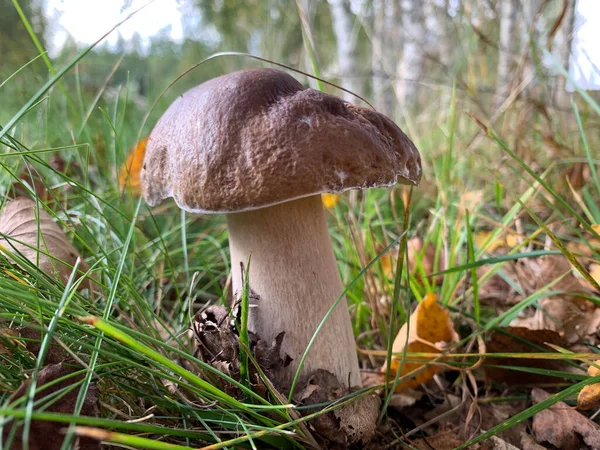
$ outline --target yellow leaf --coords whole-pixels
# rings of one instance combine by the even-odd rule
[[[582,410],[586,410],[595,409],[600,407],[600,383],[596,383],[583,387],[579,393],[577,399],[577,408]],[[588,369],[588,375],[592,377],[596,376],[600,374],[600,369],[592,365]],[[600,365],[600,359],[594,362],[596,366]]]
[[[326,208],[331,209],[335,207],[339,200],[340,194],[331,194],[325,193],[327,194],[322,194],[322,200],[323,204]]]
[[[392,273],[392,261],[391,257],[388,252],[380,257],[379,262],[384,273],[386,277],[389,277]]]
[[[418,306],[410,318],[409,323],[404,325],[394,341],[392,348],[393,353],[397,354],[392,357],[390,368],[390,376],[394,376],[400,368],[403,351],[423,353],[441,353],[453,343],[458,342],[458,336],[454,329],[447,310],[438,303],[436,295],[429,293]],[[443,369],[439,365],[429,364],[425,362],[412,362],[406,361],[402,369],[400,376],[406,375],[427,365],[427,367],[411,378],[397,384],[396,393],[409,388],[414,388],[432,378],[435,374]],[[385,372],[387,366],[383,366],[380,372]]]
[[[140,140],[128,155],[126,162],[120,169],[118,180],[120,189],[123,190],[127,187],[131,189],[133,195],[139,195],[141,192],[140,175],[143,163],[147,141],[147,138]]]
[[[600,264],[592,263],[589,269],[589,272],[591,276],[596,282],[600,284]]]
[[[517,238],[514,235],[510,234],[505,237],[505,239],[506,245],[510,248],[517,246],[518,242]]]
[[[600,407],[600,383],[596,383],[588,386],[584,386],[579,393],[577,399],[577,408],[582,410],[586,410],[595,409]]]
[[[600,224],[592,224],[591,226],[594,231],[599,234],[600,234]]]
[[[484,249],[488,252],[492,252],[500,248],[511,248],[515,247],[518,243],[516,236],[512,234],[505,235],[501,235],[491,241]],[[493,233],[489,231],[481,231],[473,234],[473,239],[474,243],[478,248],[482,248],[488,240]]]

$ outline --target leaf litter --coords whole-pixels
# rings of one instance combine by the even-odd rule
[[[570,374],[581,375],[582,371],[562,360],[537,358],[535,354],[573,348],[582,342],[595,344],[600,323],[600,310],[589,298],[597,293],[574,272],[569,262],[560,254],[504,262],[501,275],[495,274],[481,286],[481,301],[501,311],[544,289],[552,292],[521,311],[510,327],[494,330],[486,337],[485,352],[507,356],[488,356],[483,361],[483,378],[472,365],[443,373],[454,359],[451,355],[460,339],[457,330],[467,324],[464,320],[453,323],[448,309],[439,304],[435,294],[426,295],[394,340],[390,374],[404,378],[398,384],[388,411],[391,419],[420,432],[403,440],[418,448],[453,448],[469,440],[482,430],[490,429],[526,408],[528,400],[504,401],[502,396],[522,390],[522,386],[535,386],[530,397],[535,404],[549,395],[536,386],[568,382]],[[0,230],[3,234],[2,246],[17,254],[35,263],[47,274],[65,283],[79,255],[59,227],[46,212],[30,200],[18,199],[8,202],[0,217]],[[598,425],[563,402],[536,414],[530,424],[522,423],[473,448],[564,448],[598,448]],[[391,448],[385,425],[369,428],[364,423],[374,424],[380,408],[379,397],[367,394],[357,401],[317,416],[308,423],[310,431],[322,448],[346,448],[353,445],[372,449]],[[197,355],[204,361],[236,380],[240,380],[239,338],[232,315],[222,306],[211,306],[194,316],[193,327]],[[250,380],[252,390],[272,401],[285,398],[276,391],[286,389],[278,385],[277,371],[289,363],[289,356],[281,354],[281,344],[286,335],[282,333],[271,343],[251,334],[251,351],[260,370],[251,367]],[[315,413],[323,406],[351,393],[327,371],[314,373],[297,392],[293,402],[304,407],[303,414]],[[445,255],[419,239],[409,240],[409,261],[422,266],[421,276],[429,277],[446,267]],[[14,345],[25,345],[33,356],[39,351],[40,334],[29,328],[1,330],[0,355],[10,355]],[[38,384],[70,374],[74,370],[62,350],[52,346],[45,365],[38,374]],[[582,388],[576,406],[582,411],[600,407],[600,383]],[[32,421],[31,448],[36,449],[36,439],[58,428],[55,423]],[[240,399],[244,396],[237,387],[207,373],[201,374],[228,393]],[[97,415],[97,388],[91,385],[82,415]],[[587,247],[577,249],[591,274],[595,274],[598,264]],[[493,241],[487,248],[497,253],[516,243],[509,235],[498,243]],[[75,402],[66,394],[54,407],[68,413]],[[6,425],[2,433],[12,433],[18,446],[20,424]],[[44,449],[62,443],[63,435],[52,434]],[[385,363],[371,380],[372,384],[382,383],[386,368]],[[26,382],[11,397],[12,402],[28,387]],[[96,443],[81,441],[81,448],[98,448]],[[573,424],[569,427],[550,427],[557,421]],[[485,274],[492,266],[478,267],[478,276]],[[488,235],[475,238],[477,245],[490,239]],[[588,370],[589,377],[599,375],[592,364]],[[403,363],[401,354],[417,354],[417,360],[409,356]],[[80,261],[80,277],[89,267]],[[512,358],[516,354],[533,354],[530,358]],[[23,263],[18,256],[11,261],[17,266]],[[433,286],[443,283],[443,276],[438,276]],[[59,252],[67,248],[68,255]]]
[[[399,445],[410,442],[411,448],[448,449],[462,445],[482,432],[500,425],[540,401],[534,394],[541,389],[561,389],[585,378],[585,366],[597,357],[586,361],[587,356],[569,357],[570,352],[590,356],[597,348],[600,325],[600,303],[596,300],[599,293],[577,272],[564,255],[544,255],[499,262],[477,267],[479,301],[497,317],[508,317],[483,333],[485,344],[479,347],[482,356],[473,350],[473,333],[478,328],[472,319],[461,314],[454,324],[448,319],[446,326],[440,326],[439,312],[430,311],[431,319],[424,317],[420,327],[417,318],[425,301],[420,303],[410,317],[410,335],[406,334],[406,323],[395,339],[389,384],[401,366],[401,381],[389,404],[388,415],[397,426],[396,433],[402,434],[403,429],[413,430],[395,442]],[[580,421],[581,430],[561,439],[543,432],[545,421],[536,416],[513,426],[493,438],[468,448],[483,448],[570,449],[573,441],[585,449],[595,449],[598,430],[595,422],[579,412],[600,408],[600,382],[582,388],[575,407],[561,403],[552,410],[561,410],[563,405],[569,412],[565,417]],[[443,249],[414,238],[409,241],[407,258],[413,279],[418,282],[424,274],[431,282],[428,288],[444,285],[444,275],[434,275],[447,267]],[[474,233],[474,243],[479,248],[486,246],[481,259],[505,256],[526,244],[526,237],[520,233],[509,231],[492,238],[492,232]],[[439,328],[458,332],[462,337],[471,334],[470,340],[450,339],[436,350],[442,356],[435,358],[430,341],[427,353],[410,347],[420,329],[433,334]],[[587,245],[569,247],[596,280],[599,261],[595,259],[600,245],[590,236]],[[380,369],[374,368],[376,372],[367,372],[362,375],[368,386],[383,383]],[[381,351],[361,351],[365,355],[383,360],[386,352],[384,347]],[[592,363],[588,369],[588,376],[598,376],[600,372]],[[453,294],[459,294],[470,285],[460,284]],[[530,243],[522,252],[534,250]],[[406,354],[404,364],[400,356],[404,350]],[[443,371],[451,365],[455,370]]]
[[[196,314],[192,327],[196,343],[196,353],[200,359],[237,381],[241,382],[240,363],[240,344],[234,316],[222,305],[213,305]],[[370,441],[375,432],[375,426],[380,406],[380,399],[374,395],[364,395],[349,403],[319,415],[308,422],[312,435],[324,448],[339,449],[347,448],[352,444],[366,443]],[[281,352],[281,346],[286,332],[279,333],[271,343],[265,341],[250,331],[250,349],[258,366],[250,365],[250,374],[249,379],[252,390],[272,402],[284,398],[281,394],[290,388],[282,382],[283,378],[279,376],[280,371],[289,365],[291,358]],[[294,403],[302,406],[321,405],[315,408],[306,408],[302,410],[304,415],[320,412],[323,404],[334,402],[351,393],[351,390],[341,384],[333,374],[322,368],[310,375],[303,385],[294,395]],[[207,373],[203,373],[214,384],[233,396],[243,400],[243,394],[240,389],[225,380],[212,377]]]

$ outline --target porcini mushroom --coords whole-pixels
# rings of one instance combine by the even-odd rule
[[[141,175],[143,196],[152,207],[171,196],[180,208],[193,213],[227,214],[234,291],[243,289],[240,263],[246,263],[251,253],[250,287],[258,296],[249,318],[249,329],[270,343],[280,331],[286,331],[282,350],[294,359],[282,381],[284,386],[289,383],[308,344],[322,319],[343,290],[326,223],[320,194],[396,184],[418,184],[421,176],[420,156],[413,143],[390,119],[372,109],[354,105],[316,90],[304,88],[296,79],[284,72],[271,69],[250,69],[236,72],[207,81],[179,97],[162,116],[150,135]],[[339,304],[322,329],[309,353],[302,370],[303,377],[318,369],[329,370],[344,385],[359,386],[361,382],[351,321],[345,301]]]

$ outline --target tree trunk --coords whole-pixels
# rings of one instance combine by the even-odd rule
[[[395,59],[396,55],[391,44],[395,44],[390,35],[390,25],[394,20],[392,11],[390,11],[389,6],[390,0],[373,0],[372,7],[372,15],[373,17],[371,39],[372,45],[371,60],[373,92],[374,102],[377,109],[384,114],[393,117],[394,113],[394,97],[390,82],[390,75],[394,72],[390,72],[389,67],[390,61]],[[399,23],[396,23],[396,29]],[[391,1],[395,4],[395,0]]]
[[[540,0],[527,0],[520,5],[522,9],[521,14],[522,23],[521,30],[521,46],[524,59],[521,80],[531,80],[523,91],[526,97],[532,96],[538,84],[536,73],[536,59],[539,59],[537,44],[538,40],[538,34],[536,26],[536,16],[539,10],[540,4]]]
[[[569,70],[575,20],[576,0],[564,0],[568,2],[566,12],[559,32],[558,39],[560,63],[564,69],[568,72]],[[569,107],[570,103],[569,96],[566,90],[567,79],[563,75],[558,74],[556,79],[555,90],[555,101],[557,106],[564,108]]]
[[[515,37],[517,13],[518,7],[517,0],[501,0],[500,9],[500,27],[499,46],[498,71],[496,90],[496,107],[501,105],[510,91],[512,70],[511,69],[515,48]]]
[[[396,72],[397,76],[395,87],[396,96],[402,108],[409,108],[413,106],[417,98],[418,90],[418,81],[421,75],[424,59],[423,49],[419,46],[425,42],[426,32],[425,20],[422,0],[401,0],[400,4],[401,12],[402,41],[403,43],[402,54],[398,63]]]
[[[363,94],[362,79],[359,71],[356,41],[356,37],[353,32],[355,17],[351,11],[349,0],[328,0],[331,10],[333,25],[333,30],[336,38],[338,63],[339,69],[339,76],[343,87],[359,95]],[[348,93],[344,92],[342,97],[347,101],[352,102],[356,102],[356,97]]]

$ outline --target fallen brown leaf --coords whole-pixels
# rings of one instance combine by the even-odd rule
[[[588,290],[584,289],[578,279],[573,275],[570,263],[561,255],[548,255],[537,259],[521,260],[518,266],[521,272],[520,277],[521,286],[524,287],[527,295],[535,292],[558,279],[560,280],[552,286],[552,290],[564,291],[564,293],[538,299],[538,307],[532,316],[515,319],[510,325],[537,330],[547,329],[558,332],[570,343],[576,342],[591,335],[596,334],[600,325],[600,309],[596,309],[592,302],[583,297],[589,294]]]
[[[405,446],[403,444],[402,448],[424,450],[452,450],[467,442],[468,439],[462,438],[456,435],[452,432],[443,432],[436,435],[414,441],[411,447]],[[518,448],[496,436],[492,436],[492,437],[480,443],[469,446],[469,450],[519,450]]]
[[[534,437],[529,434],[525,433],[527,432],[522,432],[521,435],[521,442],[520,442],[522,450],[546,450],[546,447],[540,445],[535,441]]]
[[[66,414],[73,414],[79,391],[77,386],[58,398],[53,395],[64,390],[81,380],[83,375],[75,376],[46,387],[45,385],[68,375],[77,370],[77,366],[61,363],[45,366],[40,370],[36,379],[37,390],[35,396],[36,408],[43,408],[47,412],[52,412]],[[65,425],[60,423],[38,420],[32,420],[29,435],[29,450],[57,450],[61,448],[65,435],[61,432]],[[14,435],[10,449],[15,450],[23,449],[22,434],[22,425],[14,420],[4,426],[2,435],[4,444],[10,435]],[[88,389],[80,415],[98,417],[99,413],[97,402],[97,388],[93,383]],[[80,437],[77,445],[80,450],[100,450],[100,442],[90,438]],[[25,380],[9,399],[9,404],[13,403],[27,393],[31,380]],[[44,402],[45,398],[49,398],[48,402]],[[16,425],[17,429],[13,430]]]
[[[356,445],[368,443],[374,435],[378,416],[380,411],[381,400],[376,394],[359,396],[354,401],[325,414],[320,415],[308,422],[315,430],[317,435],[324,444],[323,448],[332,449],[345,449],[352,444]],[[296,401],[306,406],[331,402],[349,393],[349,389],[342,385],[332,373],[322,369],[319,369],[312,373],[306,384],[295,396]],[[321,410],[321,408],[310,408],[305,414],[310,414]]]
[[[420,413],[418,419],[414,417],[416,411],[409,409],[403,413],[410,417],[413,422],[420,425],[421,420],[434,423],[422,431],[432,436],[436,431],[445,430],[452,430],[462,438],[467,440],[484,430],[488,430],[504,422],[527,408],[526,401],[487,402],[472,398],[466,398],[452,394],[452,390],[448,389],[440,395],[444,399],[442,403],[427,411]],[[521,423],[501,432],[496,436],[503,441],[518,447],[520,442],[520,432],[526,429],[525,423]],[[491,400],[493,396],[492,391],[488,391],[487,400]]]
[[[517,303],[523,299],[519,294],[517,290],[500,275],[497,272],[484,282],[480,279],[492,268],[489,264],[477,268],[476,272],[481,284],[479,288],[479,298],[482,304],[498,307],[504,307],[508,305],[512,305]],[[513,261],[507,261],[502,266],[502,270],[505,276],[511,279],[516,283],[518,278],[517,275],[516,263]]]
[[[538,443],[548,443],[561,450],[577,450],[582,448],[581,441],[593,450],[600,450],[600,426],[590,420],[563,402],[557,402],[556,404],[536,414],[533,419],[533,431]],[[535,404],[539,403],[549,398],[550,394],[539,388],[534,388],[532,391],[532,399]]]
[[[196,351],[200,359],[221,371],[239,380],[240,374],[239,337],[236,330],[232,325],[232,318],[226,308],[220,305],[213,305],[195,315],[192,327],[197,346]],[[261,369],[267,378],[280,390],[284,391],[287,387],[282,384],[280,374],[281,370],[289,365],[291,358],[286,354],[282,355],[281,345],[286,333],[282,332],[275,337],[274,342],[267,342],[261,339],[255,333],[250,333],[250,346]],[[266,388],[254,366],[250,365],[250,379],[256,392],[262,395],[266,395]],[[224,383],[222,388],[231,395],[242,398],[236,387],[221,380],[214,379],[214,383]]]
[[[4,253],[4,249],[16,256],[20,256],[38,266],[41,271],[52,277],[60,280],[66,284],[72,272],[73,267],[80,256],[78,252],[70,243],[60,227],[42,207],[37,207],[34,201],[24,198],[8,201],[0,215],[0,253]],[[89,268],[85,261],[81,260],[78,272],[82,277]],[[87,277],[81,284],[80,288],[92,288],[91,278]]]
[[[392,346],[392,352],[400,354],[405,351],[409,352],[430,353],[440,353],[458,340],[458,335],[453,328],[448,311],[439,304],[435,294],[428,294],[418,306],[410,318],[409,324],[405,324],[399,332]],[[408,388],[414,388],[428,380],[443,369],[440,365],[430,364],[412,378],[397,384],[396,393]],[[426,365],[426,362],[405,362],[400,375],[405,375]],[[394,376],[400,368],[401,362],[401,356],[393,356],[390,367],[390,376]],[[385,364],[381,369],[382,374],[386,372]]]
[[[539,353],[545,351],[556,352],[553,348],[547,344],[564,347],[566,343],[557,332],[549,330],[533,330],[521,327],[509,327],[492,333],[490,339],[486,344],[487,353]],[[549,370],[564,370],[566,365],[563,361],[534,358],[530,358],[486,357],[484,369],[487,380],[512,385],[557,382],[557,377],[501,368],[489,366],[513,366],[526,367]]]

